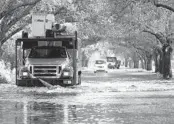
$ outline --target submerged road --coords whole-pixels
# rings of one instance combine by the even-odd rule
[[[97,73],[95,74],[91,71],[84,71],[82,75],[82,86],[64,88],[59,86],[53,90],[49,90],[45,87],[37,88],[31,88],[17,87],[12,84],[0,84],[0,123],[3,124],[79,124],[77,123],[84,124],[173,124],[174,120],[174,80],[163,80],[158,76],[151,72],[147,72],[140,70],[121,69],[117,70],[112,70],[107,73]]]

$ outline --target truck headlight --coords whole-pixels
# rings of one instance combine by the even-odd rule
[[[63,76],[70,76],[70,72],[66,71],[64,73],[63,71]]]
[[[22,72],[22,76],[27,77],[29,76],[28,72]]]
[[[71,77],[73,73],[73,68],[69,66],[67,66],[63,69],[62,76],[67,77]]]
[[[23,67],[21,70],[21,76],[24,78],[29,77],[29,71],[27,67]]]

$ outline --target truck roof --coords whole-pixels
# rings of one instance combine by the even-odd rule
[[[36,46],[32,48],[44,48],[42,49],[49,48],[66,48],[63,46]]]
[[[47,38],[20,38],[16,40],[19,41],[28,42],[35,41],[61,41],[59,40],[65,41],[69,41],[75,39],[75,36],[73,35],[68,35],[64,36],[65,35],[54,38],[51,37]]]
[[[107,58],[115,58],[117,57],[113,57],[107,56]]]

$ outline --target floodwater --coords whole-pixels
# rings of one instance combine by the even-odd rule
[[[136,71],[121,69],[105,73],[99,73],[95,74],[92,72],[84,72],[82,79],[82,86],[65,87],[67,88],[57,86],[57,88],[53,90],[49,90],[44,87],[37,88],[37,87],[30,88],[22,87],[18,87],[13,84],[0,84],[0,123],[3,124],[173,124],[174,120],[174,80],[163,80],[155,74],[150,72]]]

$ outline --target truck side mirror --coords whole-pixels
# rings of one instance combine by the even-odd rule
[[[81,71],[78,71],[78,72],[79,77],[82,73]]]

